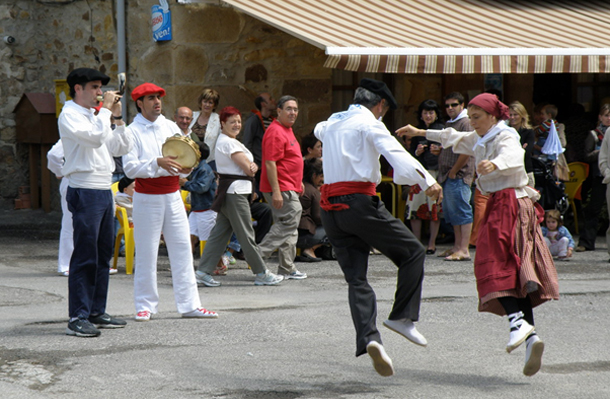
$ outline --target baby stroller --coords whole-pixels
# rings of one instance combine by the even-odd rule
[[[568,210],[569,206],[568,198],[564,191],[565,187],[564,183],[555,179],[553,175],[553,162],[532,158],[533,169],[535,180],[535,188],[541,193],[541,197],[538,201],[544,210],[548,210],[557,209],[562,215]]]

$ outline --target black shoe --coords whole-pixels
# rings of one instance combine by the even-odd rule
[[[316,262],[321,262],[322,260],[321,258],[313,257],[304,253],[300,254],[302,255],[296,257],[295,260],[297,262],[309,262],[307,263]]]
[[[68,323],[68,326],[66,330],[66,334],[68,335],[80,337],[95,337],[100,336],[101,332],[93,326],[89,320],[83,319],[78,319]]]
[[[239,252],[234,252],[233,254],[234,258],[244,261],[245,261],[245,257],[243,253],[244,252],[240,250]]]
[[[111,316],[106,313],[95,316],[90,316],[88,321],[98,328],[124,328],[127,324],[125,320],[115,318]]]

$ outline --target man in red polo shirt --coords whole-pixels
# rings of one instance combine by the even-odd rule
[[[272,204],[273,225],[270,230],[259,245],[259,249],[263,258],[268,258],[277,248],[279,260],[278,274],[282,274],[288,279],[306,279],[307,275],[297,270],[294,261],[296,254],[296,245],[298,237],[298,226],[302,210],[298,195],[303,191],[302,179],[303,175],[303,161],[299,144],[292,130],[294,124],[298,115],[298,104],[297,99],[291,96],[282,96],[277,103],[277,119],[272,122],[263,137],[262,146],[262,169],[260,185],[260,190],[268,203]]]

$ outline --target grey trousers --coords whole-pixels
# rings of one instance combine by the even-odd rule
[[[225,250],[228,242],[233,232],[234,232],[241,246],[246,260],[255,274],[265,272],[267,268],[256,246],[254,230],[252,224],[250,206],[248,198],[249,194],[227,194],[225,201],[220,211],[217,216],[216,223],[209,236],[197,270],[210,274],[215,270],[218,262]]]
[[[298,238],[298,226],[302,211],[302,207],[297,193],[293,191],[282,191],[283,205],[281,209],[271,207],[274,224],[259,245],[260,254],[264,258],[270,257],[274,250],[278,249],[278,256],[279,260],[278,273],[283,274],[289,274],[297,271],[294,261],[296,254],[296,245]],[[272,205],[272,197],[271,193],[262,193],[268,203]]]

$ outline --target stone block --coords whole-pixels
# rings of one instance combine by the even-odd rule
[[[16,128],[13,126],[6,126],[0,129],[0,141],[4,142],[5,143],[12,144],[16,143]],[[3,121],[0,121],[0,124],[4,125]]]
[[[310,105],[307,109],[307,122],[314,125],[320,122],[328,119],[332,113],[331,109],[330,104],[316,104]]]
[[[148,51],[143,55],[138,63],[137,74],[137,78],[138,84],[145,82],[151,82],[161,86],[173,83],[174,69],[174,52],[168,43],[161,44],[150,47]]]
[[[173,101],[175,105],[173,109],[171,109],[172,117],[174,112],[177,107],[185,106],[191,108],[194,112],[199,110],[199,105],[197,102],[197,100],[202,91],[204,87],[203,85],[187,84],[177,84],[172,87]]]
[[[282,48],[263,48],[247,53],[243,56],[243,60],[250,62],[256,62],[268,60],[276,60],[285,63],[286,51]]]
[[[177,46],[174,52],[174,74],[175,82],[198,84],[204,84],[206,73],[208,69],[208,62],[206,54],[204,50],[201,46],[188,46]]]
[[[300,102],[308,103],[325,102],[329,102],[331,93],[331,83],[330,79],[299,79],[295,80],[286,80],[283,85],[282,90],[282,94],[288,94],[298,98]]]
[[[207,5],[203,7],[176,7],[172,8],[173,30],[173,40],[182,43],[234,43],[238,41],[244,25],[243,16],[232,8]]]
[[[267,80],[267,70],[262,64],[257,64],[246,68],[244,81],[249,82],[261,82]]]

